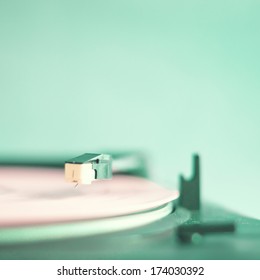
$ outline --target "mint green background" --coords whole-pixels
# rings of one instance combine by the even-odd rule
[[[77,155],[83,152],[96,152],[107,150],[142,150],[149,153],[154,180],[168,186],[177,186],[177,176],[179,172],[190,173],[190,156],[193,151],[201,153],[203,171],[202,180],[204,197],[245,213],[260,217],[259,197],[260,151],[259,147],[260,139],[259,123],[260,117],[260,1],[254,1],[118,1],[6,1],[0,0],[0,155],[5,156],[26,156],[43,157],[65,155]]]

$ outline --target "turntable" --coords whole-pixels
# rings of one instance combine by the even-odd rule
[[[260,221],[239,215],[212,204],[202,203],[200,197],[200,160],[198,155],[193,155],[193,175],[189,180],[180,175],[180,183],[179,190],[168,189],[151,182],[148,177],[146,159],[142,154],[85,154],[65,162],[65,182],[64,175],[64,162],[27,162],[17,165],[17,162],[2,162],[0,168],[0,259],[260,259]]]

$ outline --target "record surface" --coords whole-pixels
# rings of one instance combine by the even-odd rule
[[[71,184],[64,182],[64,171],[61,169],[43,168],[21,167],[0,167],[0,227],[3,228],[9,227],[43,225],[57,223],[84,221],[90,221],[108,218],[119,217],[153,209],[160,207],[174,200],[178,197],[178,192],[166,189],[155,184],[145,179],[129,176],[114,176],[112,180],[102,181],[97,181],[89,185],[80,185],[76,188]]]

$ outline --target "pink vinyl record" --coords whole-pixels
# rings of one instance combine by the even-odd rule
[[[0,227],[7,227],[67,222],[82,221],[115,217],[137,213],[143,211],[150,210],[161,206],[178,198],[178,192],[161,187],[154,183],[145,179],[131,176],[114,176],[112,180],[96,181],[89,185],[79,185],[76,189],[72,183],[65,183],[63,169],[46,168],[24,167],[0,167]]]

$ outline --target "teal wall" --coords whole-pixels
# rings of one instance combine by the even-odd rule
[[[195,151],[201,153],[203,168],[203,194],[208,200],[217,201],[231,208],[260,217],[259,197],[260,151],[259,147],[260,139],[259,123],[260,119],[260,20],[259,12],[260,2],[247,0],[237,1],[169,1],[165,0],[151,1],[24,1],[0,0],[0,152],[4,157],[30,155],[39,157],[51,155],[76,155],[83,152],[106,150],[145,150],[150,156],[154,179],[168,186],[176,186],[178,172],[190,173],[190,154]]]

